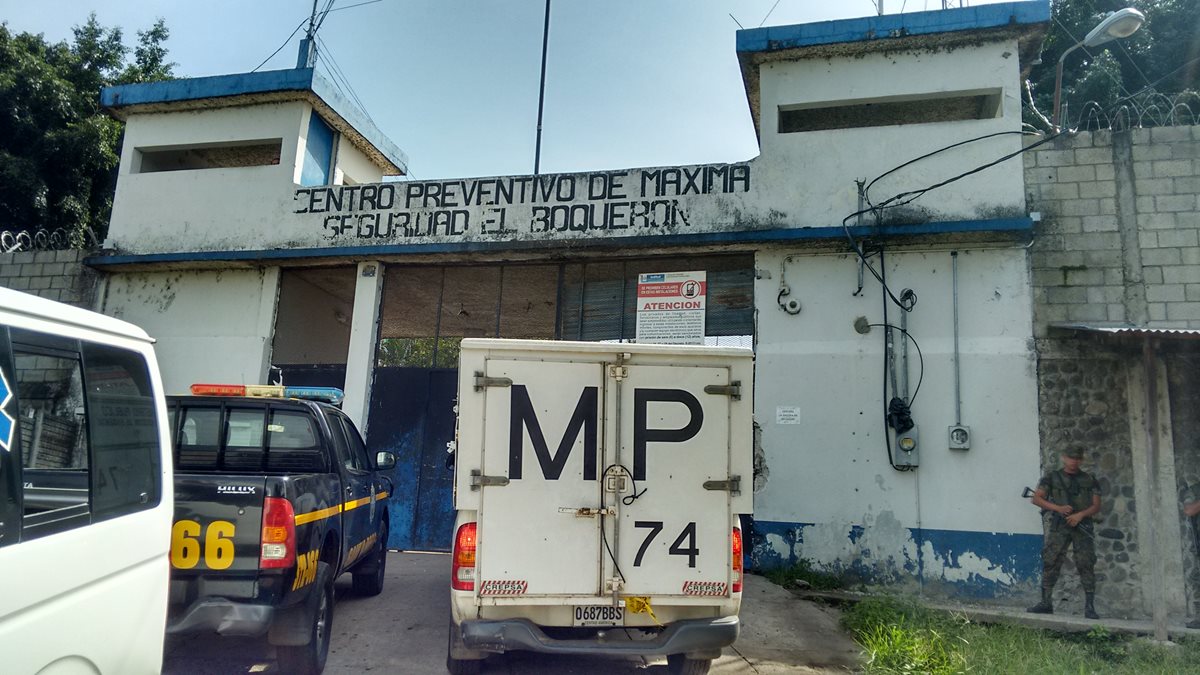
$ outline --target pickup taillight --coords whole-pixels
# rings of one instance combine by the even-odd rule
[[[295,520],[293,505],[286,499],[275,497],[264,498],[262,524],[260,566],[263,569],[291,567],[295,563],[296,549]]]
[[[742,592],[743,584],[744,561],[743,556],[743,542],[741,528],[734,527],[732,530],[732,569],[733,575],[732,591],[736,593]]]
[[[477,533],[476,522],[464,523],[459,527],[456,534],[452,556],[452,586],[453,590],[473,591],[475,587],[477,539]]]

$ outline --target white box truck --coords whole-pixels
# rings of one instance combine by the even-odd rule
[[[700,673],[738,636],[744,549],[738,516],[752,513],[752,351],[736,348],[480,339],[465,339],[461,344],[454,501],[457,513],[452,556],[452,609],[447,664],[451,673],[476,672],[486,655],[516,650],[566,654],[618,654],[666,657],[673,672]]]

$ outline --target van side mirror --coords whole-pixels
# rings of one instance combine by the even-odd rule
[[[396,461],[395,455],[393,453],[381,451],[376,454],[376,470],[389,470],[395,467]]]

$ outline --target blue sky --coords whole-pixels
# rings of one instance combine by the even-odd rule
[[[746,160],[758,153],[734,48],[736,20],[746,27],[794,24],[875,14],[873,0],[552,0],[541,166],[543,173]],[[346,76],[378,127],[409,155],[412,177],[426,179],[533,173],[544,0],[383,0],[358,7],[347,7],[365,0],[338,0],[320,32],[327,54]],[[69,39],[70,30],[94,10],[103,26],[121,26],[128,45],[158,17],[164,17],[172,35],[167,43],[179,77],[248,72],[269,56],[310,13],[311,0],[209,0],[92,0],[0,0],[0,17],[13,31],[42,33],[50,40]],[[887,13],[940,9],[942,0],[884,0]],[[300,33],[262,67],[266,70],[294,67]]]

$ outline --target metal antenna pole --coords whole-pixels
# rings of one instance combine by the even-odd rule
[[[550,21],[550,10],[551,0],[546,0],[544,20],[543,43],[539,90],[538,110],[535,155],[534,175],[538,175],[540,171],[540,157],[543,123],[544,95],[545,90],[548,37]]]

